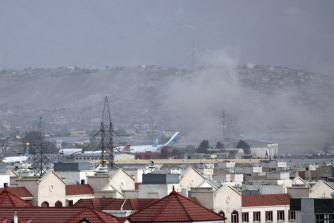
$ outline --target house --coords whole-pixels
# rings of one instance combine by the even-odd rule
[[[50,222],[58,223],[65,222],[94,222],[99,223],[112,222],[116,223],[119,221],[116,217],[104,212],[90,208],[64,208],[60,207],[56,208],[42,207],[37,207],[26,201],[17,196],[11,192],[10,188],[5,188],[0,194],[0,221],[3,222],[41,222],[39,223]]]
[[[95,197],[101,197],[106,196],[104,197],[124,198],[125,196],[124,191],[126,190],[130,190],[134,191],[135,189],[135,180],[128,174],[123,170],[121,169],[117,169],[119,170],[114,171],[112,175],[111,176],[107,173],[97,173],[96,172],[94,176],[87,176],[88,182],[89,185],[93,188],[95,195]]]
[[[94,198],[90,199],[80,199],[75,205],[74,203],[74,207],[87,208],[92,208],[100,210],[118,217],[126,217],[135,212],[142,209],[148,205],[159,200],[160,199],[146,198],[127,199],[109,198]],[[199,204],[198,200],[195,198],[188,198],[190,199]]]
[[[92,208],[104,211],[104,212],[109,213],[118,217],[126,217],[135,212],[142,209],[146,206],[158,200],[159,199],[145,199],[147,198],[139,199],[141,198],[133,199],[128,199],[108,198],[94,198],[90,199],[80,199],[76,204],[75,202],[74,207],[88,208]]]
[[[7,207],[31,207],[35,205],[33,205],[25,200],[22,199],[18,196],[11,192],[9,188],[6,187],[5,189],[1,191],[0,196],[0,208]]]
[[[92,176],[96,173],[92,170],[90,170],[90,165],[88,162],[72,163],[63,163],[59,162],[61,163],[55,163],[54,166],[54,170],[56,174],[60,177],[65,179],[65,183],[68,185],[81,184],[87,184],[88,180],[87,179],[88,176]]]
[[[83,199],[87,199],[94,198],[94,191],[90,185],[86,184],[79,184],[77,185],[67,185],[65,186],[66,190],[66,198],[65,196],[66,201],[65,206],[69,207],[76,203],[78,200]]]
[[[0,187],[9,187],[10,185],[10,173],[7,173],[5,164],[3,163],[1,164],[0,165]]]
[[[183,196],[178,193],[173,189],[170,194],[154,202],[140,210],[129,216],[125,222],[129,223],[131,222],[135,223],[140,222],[197,222],[215,222],[224,223],[225,218],[214,212],[187,198]]]
[[[187,196],[188,196],[188,192],[189,192],[191,187],[196,187],[205,180],[205,177],[194,168],[195,167],[189,166],[184,172],[179,182],[182,191],[182,195]]]
[[[64,223],[71,222],[75,223],[80,222],[109,223],[117,223],[119,222],[116,217],[104,212],[95,209],[89,208],[81,208],[61,207],[57,208],[43,207],[12,207],[8,208],[0,208],[0,222],[22,222],[45,223],[45,222],[52,223]]]
[[[47,207],[62,206],[65,204],[65,183],[62,178],[61,178],[53,171],[49,171],[40,178],[38,177],[25,177],[19,178],[15,181],[19,187],[24,187],[33,195],[32,204],[39,206]]]
[[[290,203],[290,212],[295,213],[294,215],[294,219],[290,222],[301,223],[305,223],[324,222],[328,223],[333,222],[334,216],[334,199],[330,198],[291,198]]]
[[[138,185],[138,198],[161,198],[167,195],[175,188],[179,191],[181,191],[181,188],[179,182],[179,175],[177,174],[143,174],[143,183]]]
[[[329,183],[325,181],[321,181],[317,183],[310,188],[309,197],[312,198],[326,198],[324,197],[330,198],[332,197],[331,194],[332,193],[334,192],[334,187],[329,184]]]
[[[283,222],[287,223],[295,218],[295,213],[290,211],[290,196],[287,194],[269,194],[265,195],[242,195],[242,209],[241,222],[251,222],[249,223],[258,222],[272,222],[274,223],[279,222]]]
[[[241,216],[241,194],[237,190],[230,186],[223,186],[216,190],[214,190],[211,188],[191,188],[191,193],[192,197],[196,198],[203,206],[226,218],[225,222],[227,223],[236,222]]]
[[[7,188],[10,192],[18,197],[19,197],[24,200],[27,201],[31,202],[33,199],[33,195],[24,187],[9,187]],[[0,188],[0,193],[2,193],[5,189],[6,191],[6,188]]]

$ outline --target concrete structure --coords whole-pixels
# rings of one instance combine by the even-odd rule
[[[66,198],[65,196],[66,201],[65,206],[68,207],[73,206],[78,200],[83,199],[91,199],[95,197],[94,195],[94,191],[89,184],[80,184],[78,185],[66,185]]]
[[[289,195],[285,194],[272,194],[270,195],[250,195],[242,196],[242,213],[241,217],[240,222],[247,222],[251,223],[256,222],[262,222],[260,223],[271,222],[276,223],[281,222],[288,223],[290,218],[289,219],[290,211],[290,199]]]
[[[139,185],[138,186],[138,198],[161,198],[166,196],[173,191],[173,187],[177,191],[181,191],[181,188],[179,182],[179,175],[173,174],[147,174],[143,175],[143,183]]]
[[[205,177],[200,174],[194,167],[189,166],[184,172],[179,182],[180,185],[182,190],[182,195],[184,196],[188,196],[188,192],[190,191],[191,187],[196,187],[201,183],[202,183],[205,178]]]
[[[264,140],[252,139],[243,139],[243,141],[247,143],[250,147],[251,154],[252,154],[254,158],[260,157],[261,158],[273,158],[277,156],[278,154],[278,144],[274,142]],[[237,148],[237,146],[239,142],[239,140],[235,140],[230,142],[224,143],[224,146],[227,148]]]
[[[24,177],[15,181],[19,187],[26,187],[33,196],[32,204],[39,206],[46,206],[53,207],[60,204],[64,207],[65,201],[65,183],[62,178],[61,178],[53,171],[46,173],[42,178],[36,177]]]
[[[224,186],[215,191],[211,188],[191,188],[191,195],[197,199],[202,205],[226,218],[225,223],[229,223],[233,222],[232,219],[240,219],[241,215],[241,194],[236,190],[232,187],[228,186]]]
[[[90,170],[90,164],[87,162],[84,162],[80,163],[55,163],[54,167],[54,171],[55,171],[57,175],[65,179],[65,181],[66,185],[83,184],[87,184],[88,180],[87,179],[88,176],[92,176],[96,173],[92,170]]]
[[[123,190],[135,190],[135,180],[123,170],[119,169],[116,171],[111,172],[111,176],[107,173],[97,173],[93,176],[88,176],[88,183],[93,189],[95,193],[96,197],[104,197],[102,196],[117,198],[125,198],[124,196]]]
[[[290,205],[290,210],[295,212],[295,217],[296,219],[290,222],[303,223],[328,223],[333,222],[334,216],[334,200],[331,198],[291,198]]]
[[[197,222],[211,222],[224,223],[225,218],[211,211],[190,199],[186,198],[179,194],[173,189],[171,193],[163,198],[151,204],[129,216],[125,223],[136,222]]]

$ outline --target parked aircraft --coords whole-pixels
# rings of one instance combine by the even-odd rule
[[[64,156],[73,156],[77,154],[82,153],[82,148],[63,148],[65,149],[60,149],[59,152],[61,154]]]
[[[15,156],[7,157],[3,158],[2,162],[7,164],[10,163],[21,163],[27,161],[29,157],[29,143],[26,143],[26,151],[24,155],[20,156]]]
[[[132,145],[126,148],[116,147],[117,150],[121,150],[121,152],[126,153],[131,153],[150,152],[159,152],[162,148],[171,146],[177,141],[179,136],[179,132],[176,132],[169,140],[169,141],[164,144],[162,144],[158,145],[158,142],[159,136],[156,137],[154,141],[153,145],[140,145],[132,146]]]
[[[176,132],[169,140],[169,141],[164,144],[162,144],[158,145],[159,136],[156,136],[153,145],[141,145],[133,146],[129,143],[128,142],[125,146],[115,147],[114,146],[113,152],[117,154],[118,153],[128,153],[130,154],[142,152],[159,152],[163,147],[167,147],[171,146],[177,141],[179,136],[179,132]],[[63,154],[66,156],[73,156],[77,154],[83,153],[82,150],[81,148],[69,148],[65,149],[60,149],[58,153]],[[84,153],[102,153],[100,152],[102,151],[99,150],[95,151],[85,151]],[[108,150],[107,152],[108,154],[112,151]]]

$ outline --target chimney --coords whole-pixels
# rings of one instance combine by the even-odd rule
[[[14,216],[13,223],[18,223],[18,219],[17,212],[17,211],[14,212]]]

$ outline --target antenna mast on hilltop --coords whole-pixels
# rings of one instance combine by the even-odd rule
[[[106,163],[107,161],[105,157],[105,151],[108,151],[109,155],[109,158],[110,166],[113,167],[113,127],[111,119],[110,111],[109,107],[108,98],[106,95],[105,99],[103,111],[101,121],[100,128],[98,134],[100,134],[101,138],[100,146],[102,155],[101,160],[102,168],[105,169],[106,167]]]

